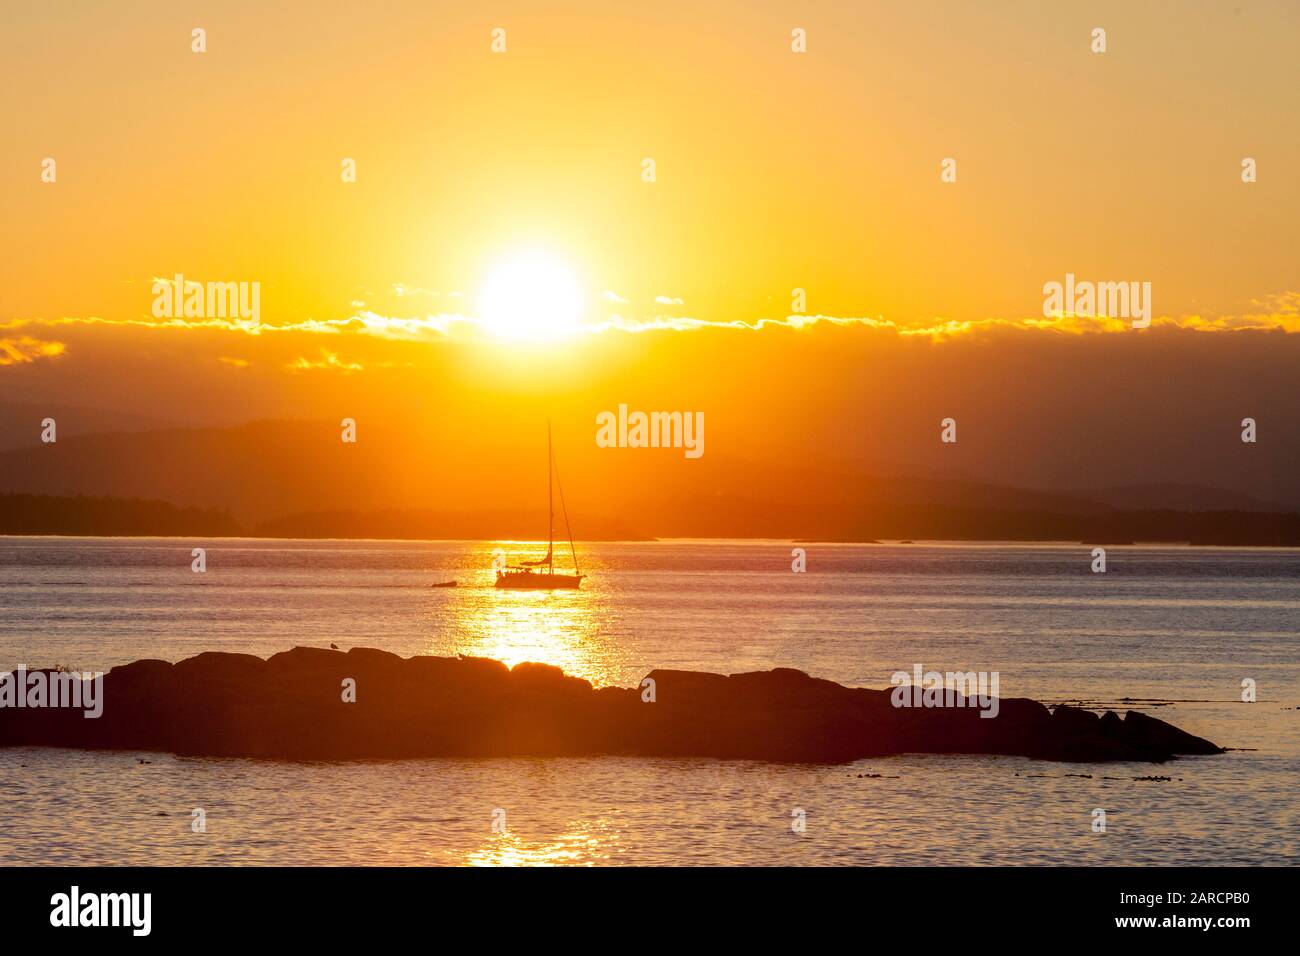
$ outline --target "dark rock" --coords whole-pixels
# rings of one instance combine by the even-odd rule
[[[1128,710],[1123,721],[1123,738],[1136,746],[1148,749],[1160,749],[1172,754],[1204,755],[1221,753],[1222,749],[1202,738],[1193,735],[1165,722],[1136,711]]]
[[[278,669],[292,669],[300,671],[305,669],[330,667],[348,659],[348,654],[337,650],[298,646],[271,656],[266,662],[270,667]]]
[[[1052,719],[1054,728],[1069,734],[1094,734],[1099,732],[1100,717],[1092,712],[1062,704],[1057,706],[1052,713]]]
[[[346,654],[348,661],[357,661],[380,666],[388,666],[399,667],[405,660],[395,653],[378,649],[355,647],[349,650]],[[331,648],[337,650],[336,645],[331,645]]]
[[[1123,722],[1119,716],[1112,711],[1108,711],[1099,719],[1099,729],[1102,734],[1109,737],[1117,738],[1122,734],[1123,726]]]
[[[173,668],[172,679],[181,680],[193,679],[202,680],[248,680],[262,673],[267,666],[267,661],[253,655],[223,652],[203,652],[196,656],[168,666]],[[121,669],[110,672],[115,674]]]
[[[402,657],[377,649],[340,650],[298,647],[263,660],[252,655],[208,652],[175,664],[150,659],[115,668],[104,679],[104,712],[97,720],[70,709],[0,709],[0,747],[37,745],[167,751],[190,755],[315,759],[463,756],[626,754],[831,763],[905,753],[1000,754],[1079,762],[1119,760],[1163,761],[1180,754],[1218,754],[1221,748],[1154,718],[1130,710],[1123,719],[1060,705],[1052,712],[1032,699],[1000,699],[997,717],[987,718],[974,706],[927,708],[893,706],[890,690],[851,688],[788,668],[730,675],[674,670],[653,670],[654,702],[644,701],[641,688],[598,688],[551,665],[524,662],[510,669],[497,660],[472,657]],[[356,681],[356,702],[343,701],[343,681]]]

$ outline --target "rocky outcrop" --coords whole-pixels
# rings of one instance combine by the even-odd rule
[[[897,708],[888,690],[850,688],[791,669],[730,675],[671,670],[651,671],[654,701],[646,701],[650,689],[599,688],[548,665],[524,662],[511,669],[489,658],[401,657],[376,649],[330,650],[300,647],[263,659],[250,655],[210,652],[176,663],[146,659],[112,669],[102,680],[103,714],[88,720],[80,710],[0,707],[0,746],[31,745],[169,751],[177,754],[301,759],[622,754],[830,763],[905,753],[999,754],[1068,761],[1163,761],[1182,754],[1219,754],[1220,747],[1141,713],[1099,715],[1061,705],[1052,710],[1030,699],[1001,699],[996,718],[982,718],[975,707]],[[345,702],[344,683],[355,681],[355,702]]]

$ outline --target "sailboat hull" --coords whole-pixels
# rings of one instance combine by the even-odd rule
[[[578,589],[584,575],[550,574],[506,571],[498,572],[494,587],[507,589],[530,590]]]

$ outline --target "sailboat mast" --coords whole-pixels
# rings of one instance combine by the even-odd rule
[[[548,546],[547,559],[548,573],[553,573],[553,538],[554,530],[553,489],[553,453],[551,431],[551,423],[548,419],[548,510]]]
[[[574,573],[580,578],[581,574],[578,564],[574,542],[563,491],[562,480],[559,474],[558,467],[554,462],[554,457],[552,452],[552,462],[556,485],[559,491],[562,509],[564,516],[566,528],[566,533],[568,537],[574,565]],[[549,444],[549,423],[548,425],[548,446]]]

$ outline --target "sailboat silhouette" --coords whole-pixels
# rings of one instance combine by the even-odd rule
[[[547,425],[548,441],[548,547],[545,557],[534,561],[523,561],[516,565],[497,570],[495,584],[497,588],[518,589],[577,589],[585,575],[579,573],[578,564],[562,488],[553,451],[550,421]],[[574,565],[574,574],[555,573],[553,546],[554,542],[554,490],[558,485],[562,510]]]

